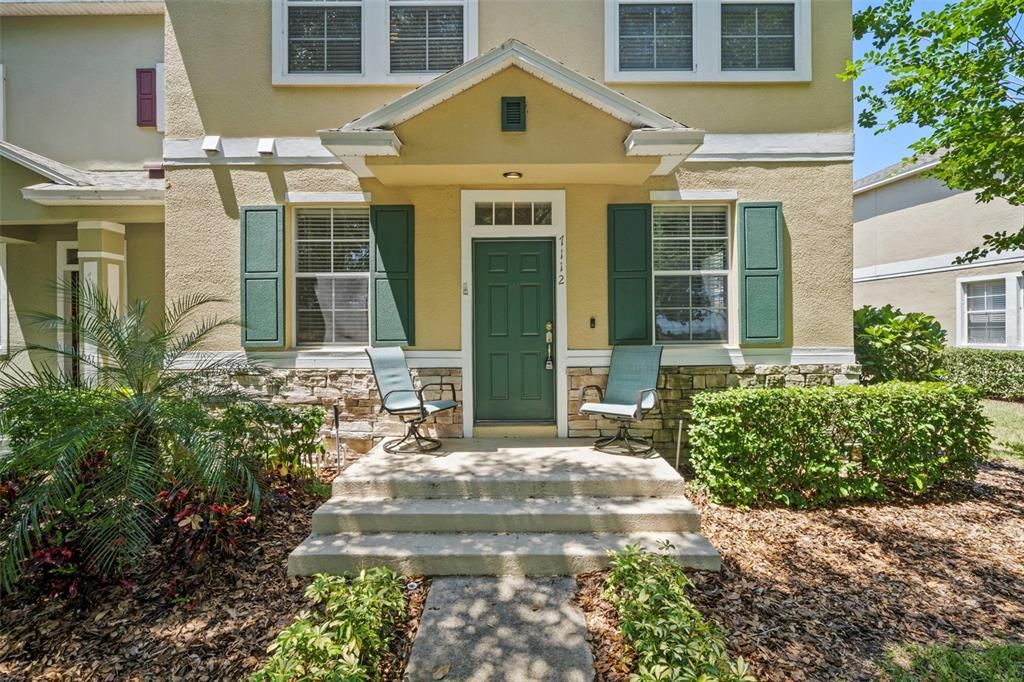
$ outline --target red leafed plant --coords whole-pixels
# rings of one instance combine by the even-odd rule
[[[189,565],[201,565],[214,556],[231,556],[238,548],[240,539],[256,520],[248,501],[236,502],[218,502],[209,492],[197,487],[163,490],[158,495],[158,502],[166,512],[165,523],[171,527],[171,548],[179,562]]]

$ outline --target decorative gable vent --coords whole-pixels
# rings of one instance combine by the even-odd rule
[[[522,132],[526,131],[526,98],[521,95],[516,97],[501,97],[501,130],[504,132]]]

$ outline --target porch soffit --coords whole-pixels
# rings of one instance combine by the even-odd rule
[[[643,177],[660,172],[667,175],[703,142],[704,131],[690,128],[583,75],[513,39],[418,88],[382,107],[338,128],[318,131],[323,145],[361,177],[373,177],[374,172],[368,157],[380,160],[390,166],[400,162],[402,143],[396,128],[416,117],[513,67],[623,123],[630,132],[619,141],[623,146],[617,165],[637,167],[632,157],[648,157],[643,165],[651,165]],[[446,159],[438,158],[436,163],[444,164]],[[563,160],[572,165],[572,157]]]

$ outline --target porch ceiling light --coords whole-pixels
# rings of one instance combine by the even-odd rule
[[[523,177],[521,172],[517,171],[508,171],[503,173],[503,177],[507,179],[520,179]]]

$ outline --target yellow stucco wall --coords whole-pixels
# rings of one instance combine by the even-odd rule
[[[677,186],[689,189],[736,189],[741,200],[782,200],[787,229],[787,300],[792,302],[787,318],[787,347],[851,347],[852,267],[850,164],[822,164],[734,166],[702,164],[681,169]],[[200,290],[228,299],[218,312],[224,317],[237,317],[239,309],[239,237],[238,206],[284,203],[288,191],[344,191],[357,189],[356,178],[342,169],[180,169],[169,172],[167,252],[167,297]],[[416,215],[416,349],[458,349],[460,345],[460,187],[445,186],[387,187],[372,181],[363,183],[360,189],[371,192],[374,204],[414,204]],[[638,186],[600,185],[566,185],[569,348],[607,348],[607,204],[649,201],[649,190],[670,187],[671,178]],[[213,342],[218,350],[235,350],[240,346],[237,330],[223,330]],[[287,213],[286,263],[291,263],[291,215]],[[288,279],[285,294],[290,309],[293,292]],[[291,344],[291,312],[285,324]],[[590,330],[589,317],[596,317],[596,328]]]
[[[162,156],[162,135],[153,128],[139,128],[136,124],[136,68],[151,68],[163,60],[163,16],[130,16],[3,17],[0,21],[0,61],[4,66],[7,141],[58,160],[83,168],[130,169],[139,168],[144,161],[159,161]]]
[[[398,97],[411,88],[372,86],[274,86],[271,82],[271,0],[167,0],[166,32],[168,135],[172,137],[196,137],[206,133],[228,136],[300,136],[313,134],[318,129],[339,126]],[[806,83],[614,84],[614,88],[685,124],[719,132],[784,132],[849,131],[852,126],[852,89],[835,78],[851,54],[851,6],[849,0],[813,0],[813,81]],[[479,37],[481,54],[514,36],[596,80],[604,80],[604,3],[597,0],[481,0],[479,4]]]

